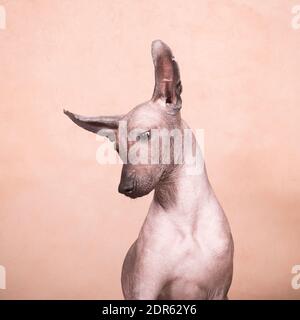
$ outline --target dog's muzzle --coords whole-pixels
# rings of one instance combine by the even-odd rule
[[[127,179],[123,182],[121,181],[118,188],[119,193],[121,193],[125,195],[130,196],[132,193],[133,195],[134,187],[134,179]]]

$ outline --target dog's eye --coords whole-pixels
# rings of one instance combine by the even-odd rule
[[[148,141],[150,137],[150,130],[145,132],[144,132],[138,135],[137,137],[137,141]]]

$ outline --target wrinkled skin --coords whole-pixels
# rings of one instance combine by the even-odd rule
[[[120,184],[118,189],[120,193],[132,198],[144,196],[154,190],[154,196],[144,223],[137,239],[129,249],[124,262],[122,272],[122,288],[125,299],[226,299],[232,278],[233,266],[233,242],[228,221],[210,185],[203,160],[200,174],[190,174],[189,170],[196,164],[184,161],[177,165],[174,153],[174,144],[170,145],[171,163],[167,164],[163,163],[160,156],[158,164],[137,164],[127,163],[123,165]],[[92,132],[106,135],[107,131],[114,133],[113,138],[118,152],[126,147],[129,151],[132,147],[138,147],[140,151],[150,146],[151,134],[145,138],[145,133],[152,129],[176,129],[182,132],[188,127],[180,116],[182,88],[178,66],[169,47],[158,39],[152,43],[152,54],[155,70],[155,86],[152,99],[137,106],[125,115],[108,117],[85,117],[64,111],[72,120],[81,127]],[[118,134],[120,121],[126,121],[128,133],[135,129],[141,130],[137,135],[124,141]],[[193,151],[197,149],[197,143],[193,135]],[[162,153],[167,151],[162,147]],[[151,151],[148,155],[150,161]]]

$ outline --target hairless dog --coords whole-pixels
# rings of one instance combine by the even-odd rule
[[[233,265],[233,241],[228,221],[213,191],[208,179],[202,155],[200,160],[202,170],[195,174],[191,174],[196,162],[186,161],[186,149],[184,148],[182,161],[176,162],[174,138],[168,150],[171,155],[169,163],[163,162],[160,154],[158,164],[124,162],[118,191],[131,198],[141,197],[154,190],[154,196],[147,215],[137,239],[130,248],[125,258],[122,270],[122,288],[125,299],[227,299],[227,294],[232,281]],[[181,117],[180,111],[182,104],[181,96],[182,88],[178,66],[169,47],[159,39],[152,43],[152,55],[155,71],[155,85],[153,95],[150,100],[135,107],[128,114],[116,116],[86,117],[64,111],[71,120],[81,127],[92,132],[107,136],[114,141],[117,152],[122,148],[127,150],[139,146],[140,152],[149,147],[153,129],[176,130],[183,132],[190,129]],[[139,132],[134,139],[122,139],[119,133],[121,120],[126,122],[128,132],[139,128]],[[195,137],[192,133],[192,151],[198,150],[198,145]]]

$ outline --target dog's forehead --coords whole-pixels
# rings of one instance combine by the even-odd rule
[[[150,101],[139,105],[134,108],[127,114],[125,118],[127,121],[128,128],[153,128],[161,126],[165,121],[165,114],[162,109],[160,105],[157,104]]]

